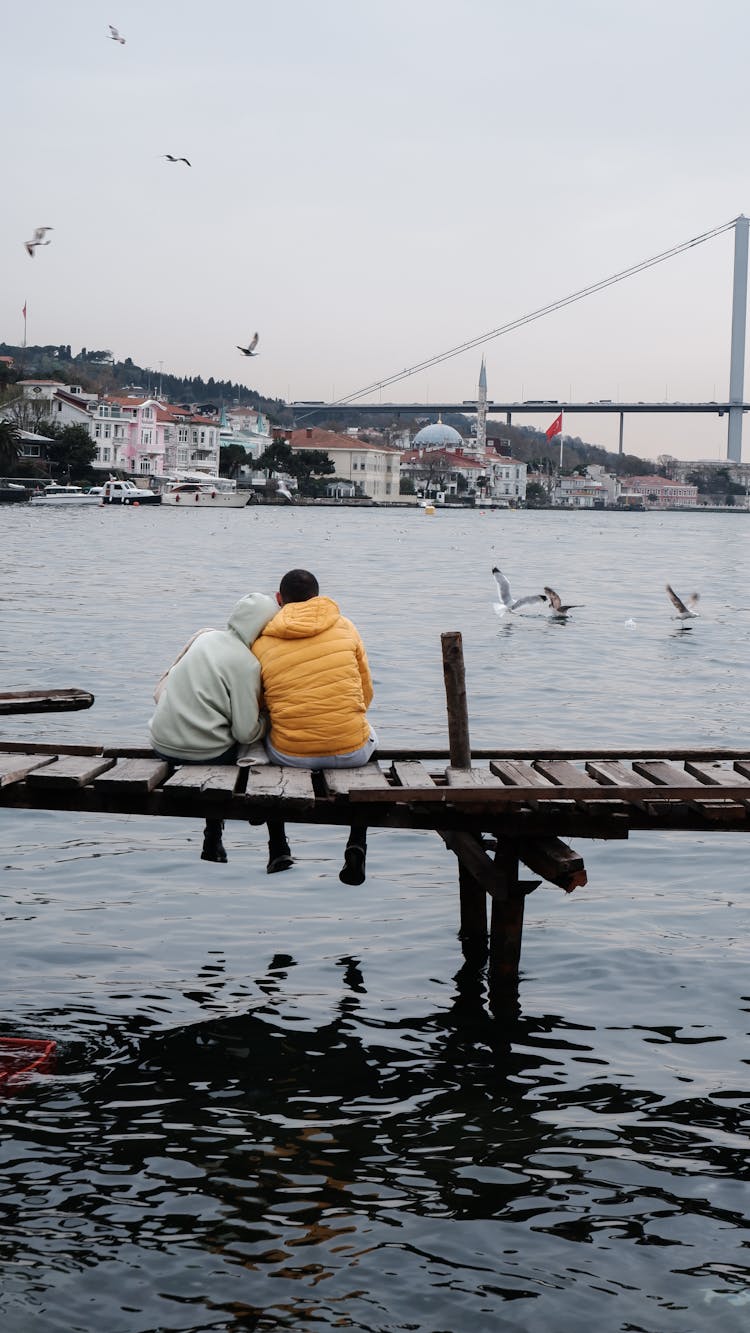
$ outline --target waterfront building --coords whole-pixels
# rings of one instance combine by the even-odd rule
[[[358,494],[376,501],[397,499],[400,492],[400,468],[402,456],[398,449],[383,443],[374,444],[316,427],[309,427],[291,431],[288,441],[294,453],[300,453],[307,449],[322,450],[334,464],[336,479],[355,484]]]
[[[658,475],[650,476],[629,476],[622,479],[623,488],[627,490],[630,497],[636,497],[648,508],[693,507],[698,505],[698,487],[684,482],[675,482]]]
[[[401,475],[411,479],[417,495],[442,502],[449,496],[470,498],[481,492],[481,482],[486,476],[485,464],[465,453],[460,445],[453,450],[442,448],[414,448],[401,456]],[[437,431],[438,427],[434,426],[425,430]],[[443,431],[452,428],[440,426]],[[425,432],[419,432],[415,441]]]
[[[103,471],[117,469],[136,475],[157,477],[178,470],[202,471],[213,475],[219,471],[219,422],[195,413],[190,408],[166,405],[153,398],[139,398],[108,395],[99,400],[93,408],[89,424],[90,435],[97,447],[97,457],[92,466]]]
[[[20,381],[14,387],[16,391],[14,397],[0,408],[0,418],[15,421],[21,428],[35,430],[44,422],[62,426],[79,425],[89,426],[89,405],[96,400],[96,395],[86,393],[77,385],[65,385],[56,380],[29,379]]]

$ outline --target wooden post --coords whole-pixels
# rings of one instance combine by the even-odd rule
[[[441,635],[442,650],[448,721],[449,749],[451,765],[458,768],[471,768],[471,753],[461,632],[446,632]],[[487,948],[487,917],[486,894],[484,888],[464,866],[459,865],[460,907],[460,937],[465,956],[484,960]]]
[[[492,1011],[517,1009],[519,969],[521,951],[525,898],[524,886],[519,884],[518,871],[519,865],[517,848],[514,842],[498,842],[495,860],[499,880],[505,885],[507,897],[492,899],[489,965],[489,982],[490,1004]]]

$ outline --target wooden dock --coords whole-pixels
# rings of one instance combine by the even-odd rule
[[[179,818],[237,820],[260,824],[271,818],[296,823],[433,830],[459,861],[460,936],[466,956],[481,962],[488,956],[491,995],[496,1003],[516,994],[525,899],[543,880],[568,892],[587,882],[584,860],[564,839],[626,839],[633,830],[750,832],[750,749],[612,750],[594,749],[474,750],[470,748],[460,634],[443,635],[443,657],[448,707],[449,746],[444,750],[380,749],[377,759],[357,769],[313,771],[272,766],[182,765],[161,760],[146,748],[0,741],[0,807]],[[526,867],[535,878],[521,879],[520,866]]]

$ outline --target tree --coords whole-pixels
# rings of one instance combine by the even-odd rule
[[[94,476],[91,465],[98,451],[85,426],[79,425],[69,425],[61,428],[54,426],[50,427],[48,432],[52,438],[46,449],[48,459],[59,478],[65,477],[67,481],[89,481]]]
[[[548,496],[544,487],[540,484],[536,482],[532,482],[527,485],[526,492],[526,503],[528,507],[534,508],[543,506],[548,503]]]
[[[306,450],[299,453],[293,454],[286,468],[287,472],[297,478],[301,496],[318,495],[324,488],[322,483],[317,479],[335,474],[335,465],[323,450]]]
[[[20,452],[20,439],[17,427],[12,421],[0,420],[0,474],[13,473],[19,458]]]
[[[229,443],[220,447],[220,463],[219,470],[221,476],[236,477],[240,469],[248,460],[248,456],[243,446],[235,443]]]

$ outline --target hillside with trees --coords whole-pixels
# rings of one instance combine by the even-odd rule
[[[22,378],[54,379],[66,384],[79,384],[87,393],[118,394],[129,388],[136,388],[151,396],[161,396],[174,403],[212,404],[218,409],[239,404],[252,406],[264,412],[274,424],[291,425],[292,414],[283,400],[267,398],[244,384],[230,380],[204,379],[200,376],[178,376],[162,370],[138,365],[129,356],[122,361],[115,360],[108,349],[82,349],[74,355],[70,345],[38,345],[23,347],[0,343],[0,356],[13,357],[14,368],[0,367],[0,391]]]

